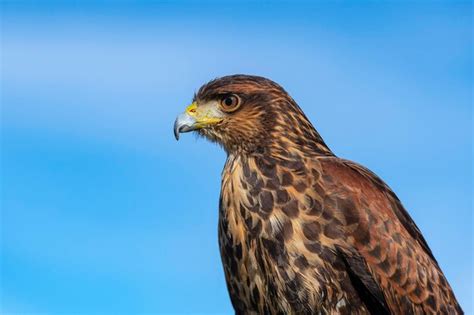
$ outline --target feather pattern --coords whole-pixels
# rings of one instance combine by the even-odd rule
[[[198,131],[201,135],[221,144],[229,155],[222,173],[222,186],[219,207],[219,243],[228,289],[236,314],[462,314],[461,308],[422,234],[391,189],[373,173],[356,163],[336,157],[327,146],[294,100],[276,83],[261,77],[237,75],[217,79],[202,87],[194,98],[197,103],[209,101],[227,93],[238,94],[243,103],[240,109],[219,124]]]

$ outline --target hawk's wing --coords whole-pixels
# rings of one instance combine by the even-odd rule
[[[352,282],[369,309],[378,314],[388,312],[399,314],[422,313],[430,313],[463,314],[450,287],[420,231],[396,196],[385,183],[369,170],[355,163],[334,157],[317,159],[321,163],[322,173],[319,183],[324,188],[325,198],[334,202],[324,202],[325,207],[333,207],[333,209],[325,209],[341,219],[343,223],[345,239],[335,246],[345,264]]]

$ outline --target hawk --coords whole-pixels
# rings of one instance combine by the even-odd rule
[[[206,138],[221,145],[228,155],[222,174],[222,184],[219,205],[219,246],[229,294],[236,314],[462,314],[463,312],[424,237],[393,191],[375,174],[361,165],[335,156],[297,104],[283,88],[271,80],[259,76],[233,75],[213,80],[201,87],[190,105],[175,121],[174,128],[176,140],[180,133],[193,131]]]

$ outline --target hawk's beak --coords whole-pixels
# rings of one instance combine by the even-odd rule
[[[215,117],[212,110],[199,110],[196,102],[194,102],[186,108],[185,112],[179,115],[176,119],[174,125],[174,133],[176,140],[179,140],[179,134],[192,131],[197,130],[215,123],[219,122],[223,119]]]
[[[175,121],[174,126],[174,133],[176,140],[179,140],[179,134],[187,132],[198,129],[196,127],[196,119],[185,112],[179,115],[178,116]]]

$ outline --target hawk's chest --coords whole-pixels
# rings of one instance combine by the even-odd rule
[[[251,210],[259,208],[258,202],[252,194],[252,189],[246,177],[248,160],[243,161],[238,157],[230,157],[227,162],[222,175],[222,185],[219,216],[219,244],[227,282],[233,303],[244,303],[246,308],[258,309],[258,305],[262,303],[265,292],[264,285],[268,276],[264,271],[266,262],[260,244],[263,221]]]
[[[242,243],[249,243],[251,239],[260,235],[262,231],[262,220],[257,214],[261,206],[259,202],[259,191],[263,185],[257,172],[249,170],[251,165],[254,161],[238,157],[229,157],[223,171],[221,192],[220,209],[221,237],[226,238],[235,245]]]
[[[220,236],[221,240],[230,243],[234,246],[244,246],[249,240],[249,228],[251,229],[253,224],[251,215],[248,210],[250,206],[256,206],[248,189],[249,188],[243,173],[243,168],[246,167],[244,163],[249,163],[243,160],[239,157],[229,157],[222,174],[222,181],[219,217],[220,215]]]
[[[305,240],[301,231],[303,211],[309,212],[316,207],[315,196],[311,197],[307,189],[311,184],[303,171],[304,164],[296,162],[286,169],[269,161],[239,157],[229,157],[222,175],[222,185],[219,216],[219,243],[228,287],[234,306],[242,310],[253,310],[257,313],[277,313],[282,310],[304,310],[305,305],[318,305],[325,295],[321,291],[321,283],[331,276],[319,274],[324,262],[316,255],[312,254],[304,245]],[[312,263],[314,268],[306,268]],[[313,281],[305,281],[308,277]]]
[[[284,202],[288,203],[289,196],[282,196],[278,194],[281,180],[287,180],[279,177],[275,164],[253,158],[241,157],[229,157],[222,175],[222,187],[220,205],[219,232],[219,242],[223,264],[229,291],[235,308],[246,310],[251,315],[250,309],[259,313],[276,313],[280,310],[288,309],[289,303],[284,296],[286,282],[296,275],[292,269],[291,256],[292,249],[285,242],[293,233],[289,219],[281,210],[279,203]]]

